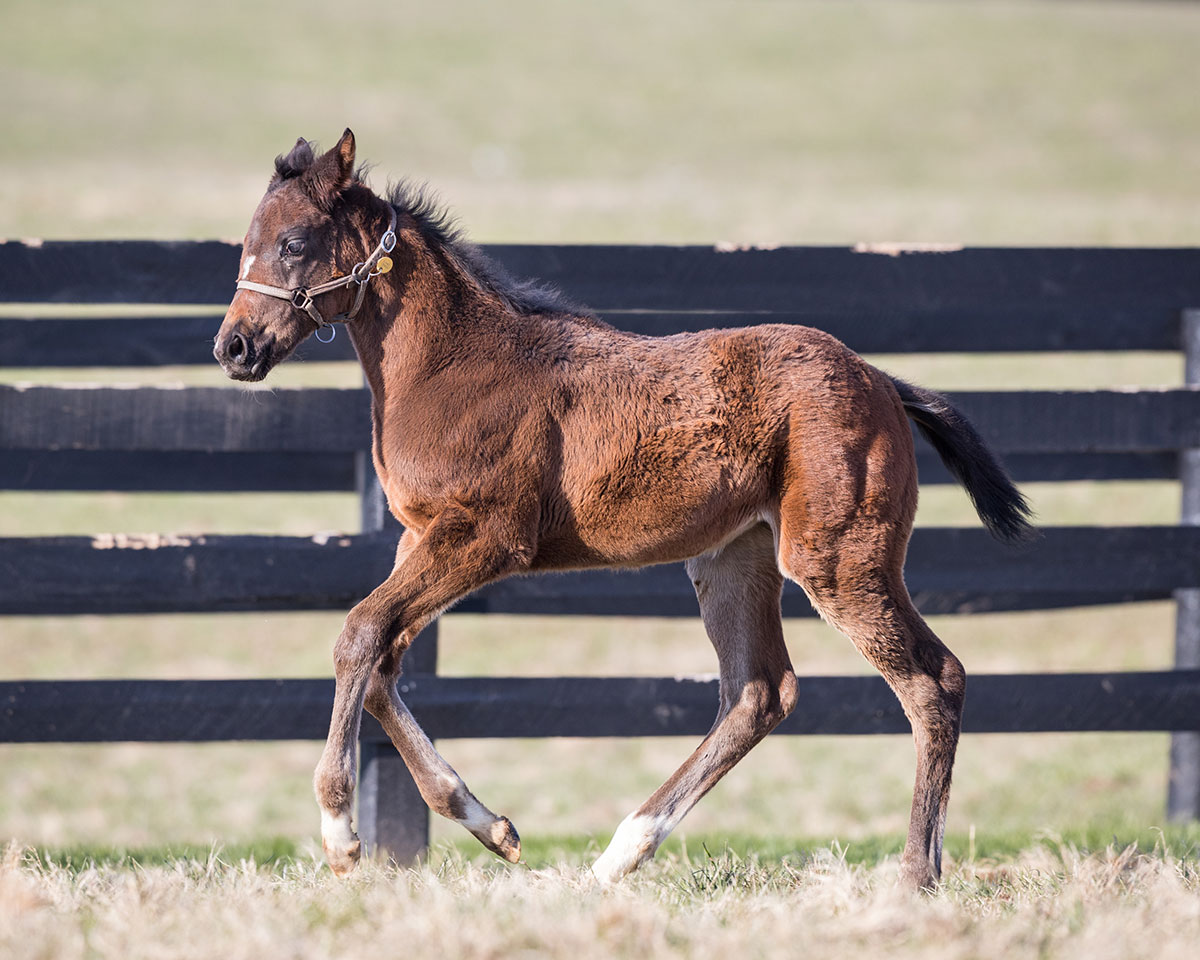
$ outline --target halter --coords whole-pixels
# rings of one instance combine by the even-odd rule
[[[333,323],[349,321],[355,317],[361,306],[370,278],[388,273],[394,264],[388,255],[394,249],[397,239],[395,231],[397,216],[393,206],[389,227],[366,261],[358,262],[348,275],[330,280],[313,286],[288,289],[243,279],[236,282],[237,289],[246,289],[280,299],[288,300],[295,308],[305,311],[318,327],[317,339],[327,343],[332,341],[336,332]],[[314,303],[314,298],[325,293],[348,286],[353,283],[357,284],[358,288],[352,307],[348,312],[334,315],[327,321]],[[320,330],[330,327],[329,340],[322,340]]]

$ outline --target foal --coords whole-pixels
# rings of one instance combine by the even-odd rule
[[[515,281],[457,236],[427,200],[403,186],[381,200],[355,174],[355,140],[348,129],[334,148],[318,158],[304,139],[281,158],[245,237],[237,292],[216,338],[215,356],[234,380],[260,380],[304,338],[334,321],[345,321],[372,393],[373,461],[391,510],[404,526],[392,574],[349,613],[334,649],[336,691],[330,733],[314,779],[326,856],[339,876],[355,868],[361,846],[351,827],[359,722],[364,707],[382,723],[431,808],[468,828],[486,847],[515,863],[521,846],[512,824],[480,803],[420,729],[395,688],[402,656],[419,631],[464,595],[501,577],[549,570],[685,562],[721,671],[716,721],[700,746],[644,804],[623,821],[592,871],[602,882],[615,881],[647,860],[692,806],[796,705],[796,680],[781,633],[780,599],[784,576],[800,584],[819,613],[850,639],[891,685],[912,725],[917,757],[913,806],[900,872],[907,885],[926,888],[939,880],[944,821],[963,704],[965,670],[914,610],[901,573],[918,496],[910,417],[966,488],[986,526],[1002,540],[1029,536],[1028,506],[968,422],[939,395],[890,378],[826,333],[802,326],[773,325],[654,338],[622,333],[545,288]]]

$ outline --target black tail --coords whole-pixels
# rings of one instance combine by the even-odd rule
[[[984,524],[997,539],[1013,543],[1026,542],[1035,538],[1036,531],[1031,522],[1032,510],[1022,493],[1018,490],[970,422],[941,395],[892,377],[907,414],[932,446],[952,475],[963,485]]]

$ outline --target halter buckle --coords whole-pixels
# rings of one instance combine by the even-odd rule
[[[308,311],[307,310],[312,305],[313,301],[306,288],[298,288],[292,292],[291,301],[292,305],[297,309]]]

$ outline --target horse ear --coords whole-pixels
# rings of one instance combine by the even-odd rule
[[[305,181],[313,198],[324,205],[329,204],[353,182],[355,155],[355,140],[352,132],[348,127],[337,144],[315,161],[305,174]]]
[[[336,147],[340,167],[348,185],[353,175],[356,151],[355,137],[350,128],[346,128]]]
[[[272,180],[272,184],[301,175],[313,165],[315,158],[310,143],[303,138],[299,138],[289,154],[277,156],[275,162],[275,174]]]

